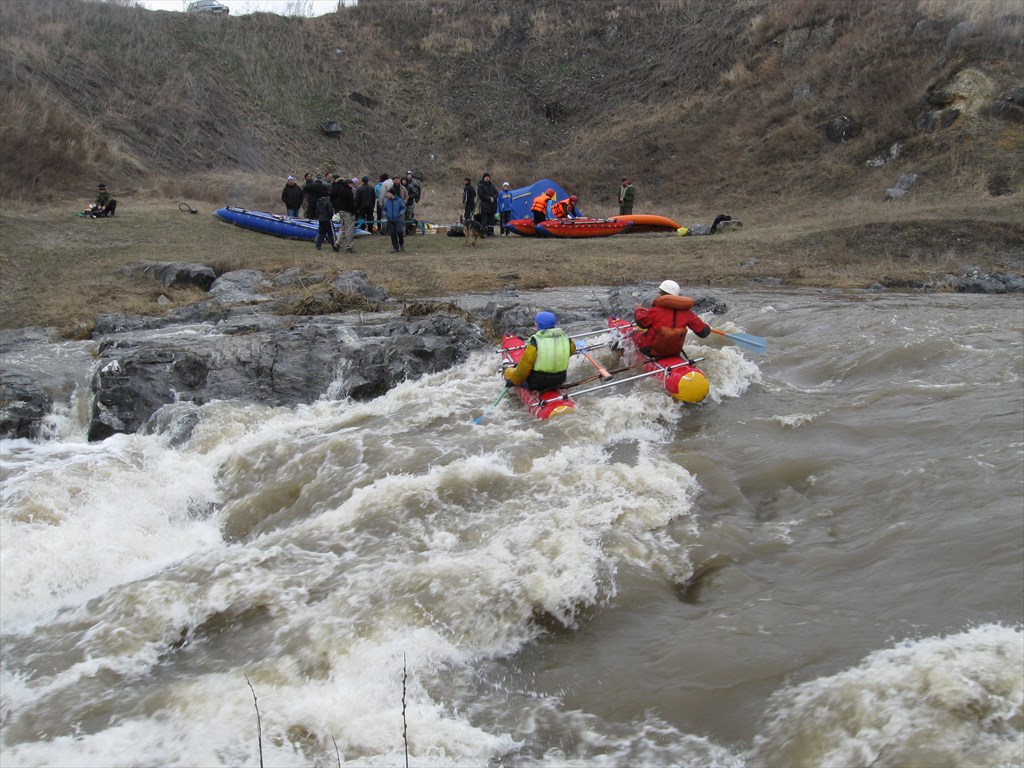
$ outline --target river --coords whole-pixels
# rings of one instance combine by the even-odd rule
[[[712,383],[702,406],[677,406],[649,379],[580,396],[575,413],[537,422],[511,397],[474,424],[501,391],[494,352],[477,352],[460,367],[403,384],[371,403],[328,399],[291,410],[227,402],[166,407],[154,432],[86,443],[83,402],[69,402],[51,420],[52,439],[2,441],[0,759],[4,766],[597,766],[1017,766],[1024,762],[1024,311],[1021,297],[758,290],[721,292],[730,309],[714,326],[766,337],[767,353],[755,356],[715,337],[688,341]],[[88,357],[71,344],[54,348],[72,361]],[[616,354],[600,347],[593,354],[610,368]],[[572,376],[592,373],[586,361],[573,361]]]

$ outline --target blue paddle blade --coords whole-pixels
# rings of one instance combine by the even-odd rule
[[[727,336],[735,342],[739,346],[750,351],[757,353],[765,353],[767,345],[765,338],[743,333],[728,333]]]

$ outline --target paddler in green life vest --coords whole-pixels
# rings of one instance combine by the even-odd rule
[[[557,320],[553,312],[543,311],[536,315],[535,320],[538,331],[528,339],[524,353],[516,366],[506,368],[503,372],[506,387],[522,385],[531,390],[545,391],[556,389],[565,382],[567,370],[571,356],[576,352],[575,344],[561,329],[556,327]]]

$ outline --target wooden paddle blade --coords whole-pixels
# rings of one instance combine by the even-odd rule
[[[710,329],[715,333],[727,337],[742,348],[762,355],[766,350],[767,343],[764,338],[744,333],[729,333],[716,329]]]

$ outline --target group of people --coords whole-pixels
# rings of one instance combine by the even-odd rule
[[[531,206],[534,224],[538,224],[549,219],[569,219],[578,217],[576,206],[578,198],[575,194],[561,200],[555,201],[556,194],[554,190],[550,188],[533,199]]]
[[[462,193],[463,212],[462,221],[476,220],[484,227],[484,237],[494,236],[494,221],[498,221],[499,235],[508,236],[512,234],[508,227],[512,215],[513,199],[510,182],[503,182],[500,191],[495,185],[489,172],[485,172],[475,187],[470,176],[465,177]],[[575,194],[556,202],[554,189],[549,189],[532,200],[531,212],[536,223],[549,219],[575,218],[578,214],[576,208],[578,198]]]
[[[634,341],[640,352],[652,359],[682,355],[687,330],[692,330],[699,338],[706,338],[712,330],[692,309],[693,300],[680,294],[680,285],[674,280],[665,280],[660,284],[658,294],[649,308],[636,307],[634,313],[637,330]],[[576,351],[575,342],[557,326],[557,317],[549,311],[541,311],[534,317],[537,330],[528,340],[524,352],[517,365],[505,368],[502,372],[506,387],[521,386],[537,391],[546,391],[560,387],[565,381],[570,358]]]
[[[389,233],[394,251],[404,250],[404,237],[407,231],[416,229],[415,208],[422,196],[422,182],[410,169],[404,177],[382,173],[374,186],[368,176],[345,178],[330,171],[323,175],[306,173],[301,187],[293,176],[288,176],[281,197],[287,216],[318,220],[318,232],[314,245],[320,250],[325,239],[337,253],[341,249],[336,239],[333,224],[336,219],[345,240],[346,252],[353,252],[355,231],[358,226],[368,232]]]
[[[511,218],[513,199],[509,182],[503,182],[500,192],[494,183],[489,172],[485,172],[475,187],[470,177],[464,177],[464,184],[462,193],[463,211],[463,223],[473,220],[477,221],[484,227],[484,237],[493,236],[496,217],[499,223],[499,231],[501,235],[510,235],[507,225]]]

